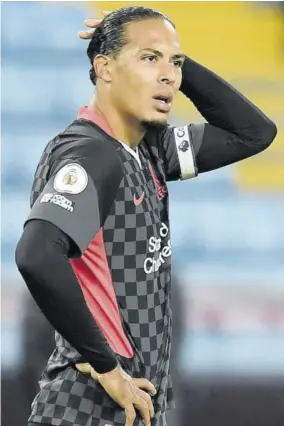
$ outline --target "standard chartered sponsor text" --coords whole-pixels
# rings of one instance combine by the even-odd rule
[[[159,232],[159,237],[152,236],[149,240],[148,244],[149,246],[149,251],[153,256],[148,256],[144,262],[144,270],[146,274],[151,274],[149,273],[157,272],[164,263],[166,258],[171,256],[172,252],[171,242],[172,241],[168,240],[161,250],[163,239],[168,236],[169,232],[168,226],[164,223],[162,223]],[[154,256],[158,251],[159,253],[156,259]]]

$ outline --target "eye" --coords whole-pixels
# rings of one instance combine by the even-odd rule
[[[173,62],[174,66],[178,68],[181,68],[183,64],[183,60],[176,60],[174,61]]]
[[[141,58],[147,61],[152,63],[157,61],[157,56],[155,55],[146,55],[148,56],[143,56],[145,57]]]

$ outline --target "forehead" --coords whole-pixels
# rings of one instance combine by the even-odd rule
[[[162,52],[167,52],[171,54],[180,53],[180,42],[175,29],[173,27],[168,21],[160,19],[151,19],[147,20],[133,22],[126,25],[125,32],[127,42],[124,48],[126,51],[134,53],[146,48],[150,48],[158,50]]]

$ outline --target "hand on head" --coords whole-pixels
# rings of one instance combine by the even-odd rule
[[[104,18],[102,19],[97,19],[89,18],[84,20],[84,25],[89,28],[91,28],[91,30],[80,30],[78,34],[81,39],[89,40],[91,39],[93,35],[95,30],[102,21],[107,15],[111,13],[110,11],[103,11]]]

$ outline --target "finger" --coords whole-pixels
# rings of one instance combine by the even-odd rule
[[[134,378],[133,380],[137,387],[141,388],[139,389],[144,389],[150,392],[151,394],[156,395],[157,392],[153,384],[146,379],[144,378]]]
[[[91,376],[94,380],[98,380],[98,377],[96,372],[91,366],[89,363],[79,363],[75,364],[76,367],[80,372],[90,374]]]
[[[103,15],[107,16],[108,15],[112,12],[110,11],[104,10],[103,13]]]
[[[140,411],[142,418],[143,422],[145,425],[146,426],[150,426],[150,415],[148,405],[144,399],[139,396],[136,396],[135,401],[133,405]]]
[[[143,391],[139,391],[141,392],[140,395],[143,400],[147,403],[151,419],[152,418],[153,418],[155,414],[154,407],[151,398],[148,394]]]
[[[102,19],[98,19],[88,18],[84,20],[84,25],[90,28],[95,28],[101,23]]]
[[[74,365],[76,366],[76,367],[80,372],[85,373],[91,373],[91,368],[90,364],[86,363],[78,363]]]
[[[94,30],[89,30],[91,31],[79,31],[78,34],[81,39],[91,39],[94,33]]]
[[[132,404],[126,407],[125,406],[126,421],[125,426],[133,426],[134,420],[135,422],[136,415],[135,410]]]

